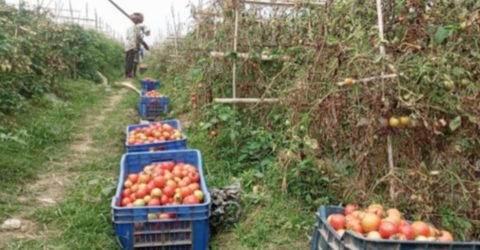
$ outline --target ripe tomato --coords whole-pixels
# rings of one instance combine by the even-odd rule
[[[135,194],[136,193],[132,193],[129,198],[130,198],[131,201],[135,201],[137,198]]]
[[[450,232],[443,230],[441,231],[440,232],[440,236],[436,239],[440,242],[452,242],[454,241],[453,237]]]
[[[430,235],[430,228],[428,224],[422,221],[416,221],[412,223],[411,226],[413,229],[416,236],[422,236],[429,237]]]
[[[407,223],[403,224],[398,227],[398,233],[405,235],[406,239],[409,240],[414,240],[415,236],[415,233],[412,227]]]
[[[170,161],[171,162],[165,162],[164,165],[164,169],[171,171],[172,171],[175,165],[175,163],[174,163]]]
[[[162,195],[160,200],[162,205],[165,205],[169,203],[169,197],[164,194]]]
[[[153,181],[156,187],[161,188],[165,187],[166,183],[166,182],[165,178],[161,176],[158,176],[154,178]]]
[[[345,228],[346,220],[345,216],[341,214],[331,214],[327,219],[328,223],[336,230],[344,229]]]
[[[143,199],[147,194],[147,193],[146,189],[139,189],[135,194],[138,200],[139,199]]]
[[[149,194],[153,191],[152,190],[156,188],[156,186],[154,182],[152,181],[150,181],[147,185],[146,192],[147,190],[147,194]]]
[[[151,193],[151,196],[158,198],[162,197],[162,192],[160,188],[155,188],[151,191],[150,195]]]
[[[163,213],[158,215],[158,219],[170,219],[169,215],[167,213]]]
[[[180,190],[180,192],[182,196],[182,197],[186,197],[194,193],[193,192],[189,187],[182,187]]]
[[[188,183],[186,181],[182,180],[178,182],[177,185],[178,187],[182,188],[188,186]]]
[[[344,214],[347,215],[351,214],[353,212],[358,209],[358,206],[354,204],[349,204],[345,207],[344,212]]]
[[[186,185],[190,185],[192,182],[191,178],[187,176],[186,176],[181,180],[184,181],[186,183],[188,184]]]
[[[194,191],[196,190],[200,190],[200,185],[197,183],[192,183],[189,185],[187,186]]]
[[[121,202],[121,206],[126,206],[132,202],[132,200],[130,198],[126,197],[127,198],[123,198]]]
[[[122,198],[129,197],[131,194],[132,193],[130,189],[128,188],[127,188],[123,190],[122,194]]]
[[[183,173],[181,169],[179,168],[174,168],[173,171],[173,175],[176,177],[183,178]]]
[[[169,187],[171,187],[174,191],[177,187],[177,183],[173,180],[169,180],[166,182],[166,186]]]
[[[145,183],[145,184],[149,182],[151,178],[150,177],[150,176],[143,174],[141,174],[138,178],[138,182],[141,183]]]
[[[381,218],[376,214],[372,213],[366,213],[361,221],[361,224],[365,232],[368,233],[372,231],[377,231],[379,227],[381,222]]]
[[[190,172],[188,176],[191,180],[193,182],[199,182],[200,180],[200,175],[198,173],[194,172]]]
[[[159,206],[161,205],[161,201],[157,198],[154,198],[149,201],[151,202],[148,202],[148,206]]]
[[[162,191],[162,193],[168,197],[173,197],[175,194],[175,188],[174,188],[171,186],[166,186]]]
[[[139,185],[137,184],[134,185],[130,188],[132,192],[132,193],[136,193],[139,189]]]
[[[397,232],[397,226],[393,223],[389,221],[383,221],[380,225],[378,230],[383,239],[389,239],[391,236],[396,234]]]
[[[200,202],[200,200],[194,195],[190,195],[186,197],[183,200],[183,204],[188,205],[199,204]]]
[[[133,186],[133,184],[130,180],[126,180],[124,183],[124,187],[127,188],[129,188]]]

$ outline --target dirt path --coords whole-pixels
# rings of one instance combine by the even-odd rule
[[[24,187],[22,194],[18,199],[23,205],[19,212],[6,221],[12,222],[11,228],[0,228],[0,249],[11,241],[19,239],[27,240],[32,239],[38,239],[55,232],[49,232],[48,228],[36,222],[29,219],[37,210],[56,205],[64,199],[67,188],[77,180],[78,176],[68,169],[87,160],[87,155],[94,150],[93,145],[92,132],[103,124],[107,115],[113,111],[115,106],[120,102],[127,90],[121,89],[114,92],[102,105],[101,111],[97,113],[93,112],[88,114],[83,122],[85,126],[80,132],[74,135],[74,141],[69,147],[65,156],[61,160],[47,162],[44,167],[46,173],[39,176],[37,180],[33,183]]]

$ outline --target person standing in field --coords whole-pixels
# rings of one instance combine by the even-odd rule
[[[125,47],[126,55],[125,78],[135,78],[136,76],[137,67],[139,60],[139,54],[140,48],[142,44],[142,38],[143,34],[142,33],[143,28],[141,24],[143,23],[144,19],[143,14],[139,13],[133,13],[130,17],[134,24],[134,25],[130,27],[127,31],[126,42]]]

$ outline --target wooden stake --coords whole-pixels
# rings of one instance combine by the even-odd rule
[[[223,104],[232,103],[243,103],[247,104],[252,103],[272,103],[280,101],[280,99],[276,98],[215,98],[214,101],[218,103],[225,103]]]
[[[275,57],[268,55],[260,55],[259,59],[263,61],[271,61],[275,60],[284,61],[291,61],[292,59],[291,57],[287,56]],[[222,58],[230,56],[226,53],[222,52],[213,51],[211,52],[210,53],[210,57],[215,58]],[[258,59],[255,57],[253,57],[246,53],[237,53],[237,58],[246,59]]]
[[[293,7],[305,5],[320,6],[325,6],[327,2],[328,1],[314,2],[308,2],[304,3],[298,2],[299,3],[289,2],[276,2],[256,1],[248,0],[244,0],[242,1],[246,4],[251,4],[267,6],[286,7]]]
[[[233,51],[236,52],[237,52],[238,40],[238,36],[239,16],[239,12],[238,8],[235,8],[235,21],[234,34],[234,38]],[[236,97],[236,61],[234,61],[232,69],[232,87],[233,99],[237,98]]]
[[[380,53],[382,57],[384,57],[386,53],[384,44],[383,44],[385,39],[384,36],[384,27],[383,18],[382,1],[380,0],[376,0],[377,15],[378,19],[378,23],[380,43]],[[394,174],[393,149],[391,136],[389,133],[387,136],[387,150],[388,158],[389,174],[392,175]],[[390,178],[390,184],[389,193],[391,200],[395,200],[396,195],[395,184],[395,180],[392,178]],[[382,76],[383,78],[384,74],[382,71]]]
[[[403,76],[403,73],[397,74],[388,74],[386,75],[382,73],[382,75],[381,76],[364,78],[360,79],[353,79],[353,83],[367,83],[371,81],[382,79],[388,79],[395,78],[399,76]],[[342,86],[346,85],[345,81],[340,82],[334,83],[337,84],[338,86]]]

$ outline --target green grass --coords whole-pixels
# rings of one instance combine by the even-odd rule
[[[11,244],[8,249],[41,249],[46,246],[56,249],[118,249],[111,220],[111,211],[110,204],[117,182],[120,158],[124,151],[123,141],[125,126],[137,122],[134,108],[138,97],[130,91],[105,119],[99,128],[91,131],[93,139],[93,149],[87,156],[85,161],[69,168],[72,174],[77,174],[81,177],[67,191],[65,200],[55,207],[39,210],[34,214],[34,219],[45,225],[54,232],[59,233],[50,235],[45,239],[33,241],[18,241]]]
[[[35,102],[23,112],[11,117],[3,117],[0,126],[0,135],[5,135],[0,141],[0,184],[1,193],[8,199],[0,199],[0,220],[15,212],[18,208],[15,198],[21,191],[18,187],[31,182],[41,172],[45,170],[47,163],[62,158],[65,154],[65,146],[73,140],[73,135],[81,126],[79,122],[87,110],[98,104],[106,93],[105,87],[100,86],[87,81],[71,81],[59,85],[63,100],[52,101],[44,98]]]

